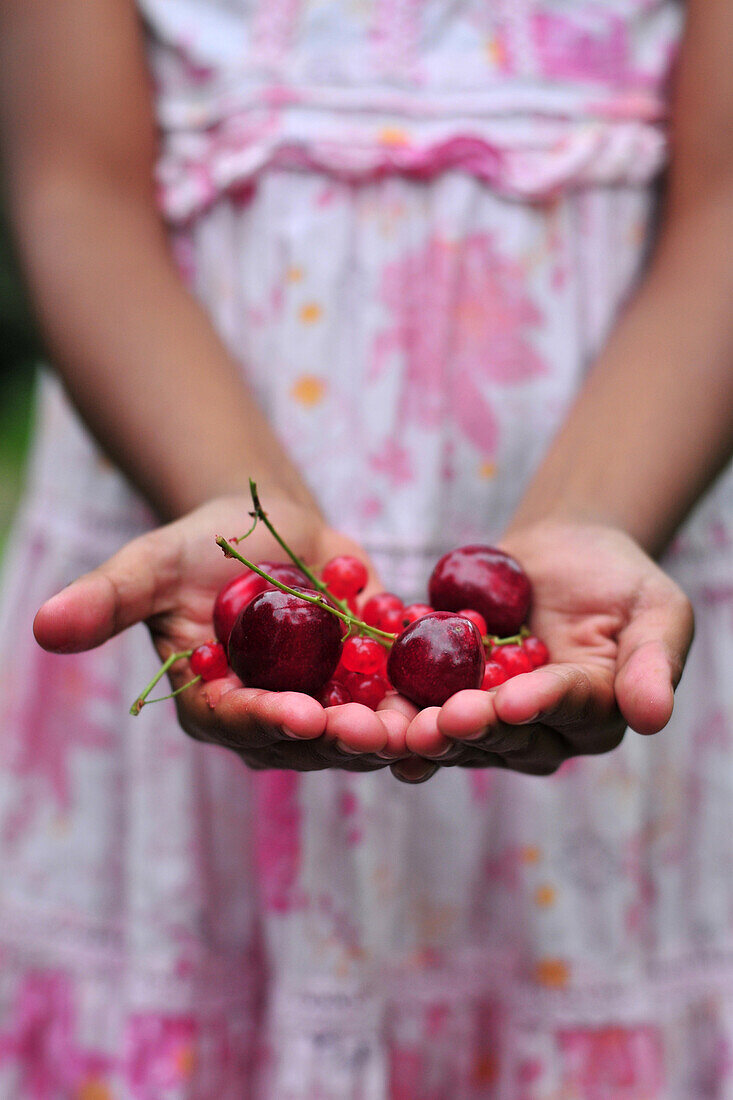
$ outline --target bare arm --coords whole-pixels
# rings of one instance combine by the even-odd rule
[[[673,160],[663,230],[648,274],[605,349],[531,485],[513,521],[512,530],[544,518],[610,523],[628,533],[651,553],[661,552],[680,522],[733,453],[733,64],[733,6],[693,0],[677,81],[673,125]]]
[[[185,288],[175,268],[154,199],[153,176],[155,133],[141,31],[132,0],[2,0],[0,7],[0,133],[10,209],[21,261],[46,345],[77,407],[102,446],[164,518],[175,517],[211,498],[245,489],[249,475],[256,476],[269,496],[279,492],[315,511],[316,506],[244,385],[203,310]]]
[[[692,0],[674,98],[672,163],[664,223],[651,266],[528,488],[506,534],[505,546],[524,563],[534,582],[533,628],[546,639],[554,663],[501,685],[494,693],[458,693],[436,717],[418,715],[407,732],[408,748],[424,755],[473,753],[490,764],[498,757],[505,766],[541,774],[554,770],[567,756],[605,752],[617,745],[627,724],[644,735],[660,731],[672,715],[674,690],[681,675],[693,633],[690,601],[647,555],[661,553],[677,527],[733,454],[733,65],[733,6]]]
[[[255,477],[271,515],[296,551],[318,568],[335,553],[361,553],[360,548],[325,525],[317,506],[262,415],[201,307],[185,288],[174,265],[153,196],[155,134],[141,32],[131,0],[0,0],[0,132],[10,211],[22,265],[49,354],[88,426],[115,462],[169,523],[123,547],[115,556],[44,603],[33,625],[39,643],[62,654],[89,649],[137,622],[146,620],[160,657],[196,646],[212,635],[212,609],[217,590],[233,573],[212,539],[248,526],[248,477]],[[178,698],[180,723],[192,736],[235,748],[251,767],[285,767],[300,770],[338,766],[361,770],[387,766],[387,760],[373,756],[397,733],[397,756],[407,719],[398,714],[379,716],[357,703],[326,712],[312,697],[290,692],[276,694],[246,689],[232,676],[192,688]],[[279,556],[279,547],[258,532],[248,546],[256,560]],[[175,687],[190,678],[181,661],[170,674]],[[348,745],[352,755],[342,753],[334,742]]]

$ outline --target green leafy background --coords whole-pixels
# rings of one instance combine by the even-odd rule
[[[0,220],[0,558],[6,541],[9,526],[20,495],[28,443],[32,406],[32,396],[35,368],[40,352],[10,244],[5,224]]]

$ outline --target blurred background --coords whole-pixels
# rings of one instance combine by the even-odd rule
[[[17,503],[21,486],[30,424],[32,390],[35,367],[39,357],[38,345],[12,254],[6,226],[0,213],[0,565],[11,518]]]

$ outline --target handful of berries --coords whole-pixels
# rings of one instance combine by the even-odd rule
[[[360,602],[369,575],[363,562],[345,554],[329,560],[318,577],[280,538],[262,507],[252,482],[253,522],[250,532],[238,539],[215,539],[225,554],[243,563],[246,570],[219,590],[213,609],[214,638],[193,649],[171,655],[130,709],[138,715],[154,687],[174,662],[188,659],[193,676],[175,695],[200,681],[214,680],[233,671],[244,685],[274,691],[297,691],[313,695],[325,708],[355,701],[375,709],[389,692],[398,692],[420,708],[440,705],[462,689],[491,689],[512,677],[547,663],[548,649],[525,625],[531,602],[531,583],[516,559],[496,548],[476,545],[460,547],[444,555],[435,565],[428,584],[429,603],[404,604],[398,596],[384,591]],[[259,521],[264,524],[291,559],[291,563],[247,561],[234,546],[250,535]]]

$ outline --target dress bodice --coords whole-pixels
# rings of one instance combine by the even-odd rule
[[[477,174],[505,193],[536,198],[573,184],[647,179],[662,163],[666,84],[682,21],[681,0],[138,0],[148,27],[163,144],[160,169],[163,203],[172,219],[186,218],[206,206],[221,193],[246,182],[269,164],[315,167],[347,177],[369,177],[393,171],[425,176],[450,166]]]

